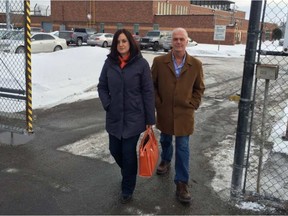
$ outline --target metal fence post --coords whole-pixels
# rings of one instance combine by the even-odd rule
[[[30,0],[25,0],[24,3],[24,9],[25,21],[24,19],[25,27],[25,46],[26,50],[25,54],[26,66],[26,110],[27,132],[29,133],[33,133],[33,129],[32,124],[33,120],[32,111],[32,73],[31,52],[31,38],[30,40],[31,35],[30,31],[31,27],[30,6]]]
[[[256,0],[252,0],[251,3],[249,23],[245,54],[245,58],[243,75],[241,91],[241,97],[239,103],[239,109],[237,130],[234,157],[233,170],[232,174],[231,195],[234,196],[241,193],[241,189],[243,172],[245,153],[245,150],[248,131],[248,122],[251,105],[251,95],[253,83],[254,70],[255,64],[257,42],[259,38],[260,21],[262,5],[262,1]]]
[[[9,0],[6,0],[6,19],[7,29],[10,30],[11,29],[11,25],[10,12],[10,5]]]

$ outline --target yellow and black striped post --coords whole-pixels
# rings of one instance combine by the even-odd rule
[[[24,14],[25,20],[24,18],[25,28],[25,43],[24,41],[25,47],[25,56],[26,66],[25,64],[26,70],[26,114],[27,132],[29,133],[33,133],[33,129],[32,124],[33,120],[32,111],[32,81],[31,60],[31,29],[30,8],[30,0],[25,0],[24,3]]]

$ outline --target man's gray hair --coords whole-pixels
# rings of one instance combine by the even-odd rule
[[[186,38],[187,39],[188,39],[188,35],[187,31],[183,28],[180,27],[178,28],[173,29],[172,34],[172,38],[175,32],[183,32]]]

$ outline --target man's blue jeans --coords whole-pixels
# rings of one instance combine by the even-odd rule
[[[186,183],[188,183],[189,179],[189,157],[190,153],[189,148],[189,135],[187,136],[175,136],[175,147],[176,151],[175,156],[175,175],[174,182],[176,183],[179,181]],[[164,161],[171,162],[173,154],[173,148],[172,139],[173,137],[174,136],[162,133],[160,135],[160,141],[162,149],[161,158]]]
[[[122,186],[121,184],[122,191],[122,195],[132,195],[134,191],[136,184],[137,171],[138,167],[137,154],[136,148],[137,144],[140,134],[126,139],[122,138],[120,140],[114,136],[110,134],[109,135],[109,149],[111,154],[114,158],[116,162],[121,169],[122,179]]]

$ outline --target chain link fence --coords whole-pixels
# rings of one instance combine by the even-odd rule
[[[265,0],[262,16],[261,27],[262,36],[259,39],[259,49],[257,63],[258,65],[268,65],[272,71],[277,71],[277,67],[279,67],[278,77],[276,73],[270,72],[272,79],[261,78],[256,76],[257,69],[255,75],[253,98],[253,109],[251,113],[250,129],[251,133],[249,139],[249,143],[246,150],[246,164],[247,168],[245,173],[244,186],[245,194],[256,195],[265,199],[279,202],[288,200],[288,130],[287,132],[288,123],[288,57],[283,51],[283,45],[279,44],[279,39],[283,38],[285,32],[285,24],[287,24],[288,6],[287,0]],[[276,24],[273,32],[267,32],[266,23]],[[276,74],[275,79],[272,76]]]
[[[5,0],[0,2],[0,68],[1,71],[0,76],[0,119],[1,117],[0,128],[13,132],[25,132],[27,123],[26,120],[26,65],[24,27],[25,16],[24,15],[24,1]]]

